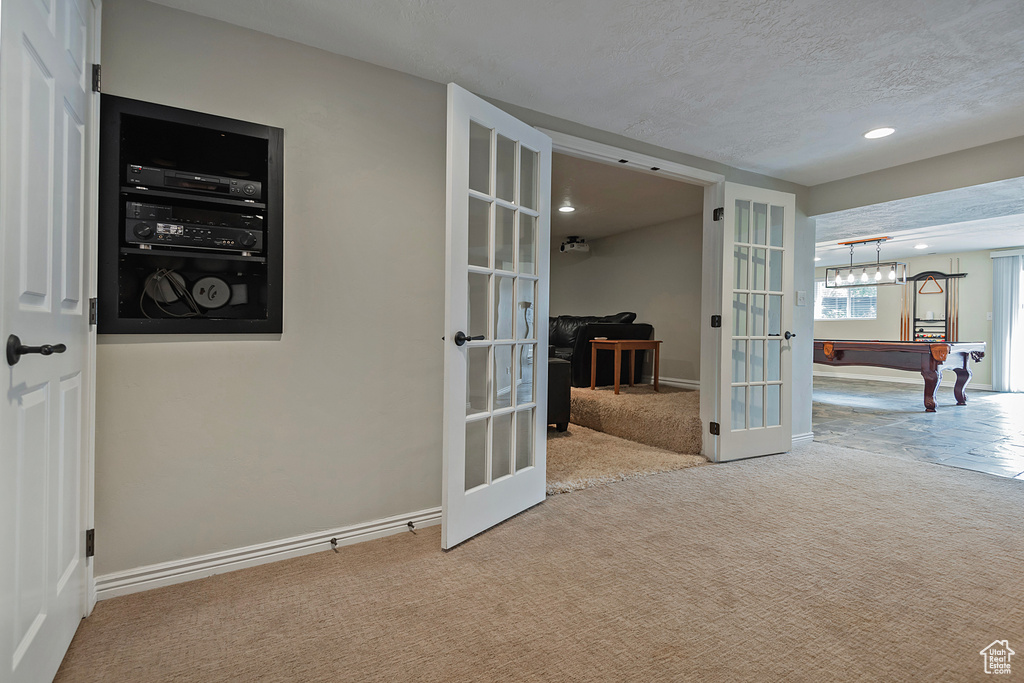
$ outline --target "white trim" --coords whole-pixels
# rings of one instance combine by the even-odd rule
[[[795,447],[804,444],[812,442],[814,437],[814,432],[808,432],[801,434],[796,434],[792,436],[792,446]]]
[[[1020,249],[1013,249],[1001,251],[996,251],[990,252],[990,258],[995,258],[1015,256],[1024,256],[1024,248]]]
[[[923,381],[919,373],[915,372],[902,376],[879,375],[813,370],[813,377],[840,378],[844,378],[869,381],[877,381],[908,384],[922,385]],[[992,391],[992,385],[971,382],[967,385],[967,389],[971,389],[987,391]],[[952,383],[944,383],[939,386],[940,390],[948,386],[952,388]],[[952,368],[944,368],[944,370],[952,370]]]
[[[629,169],[663,177],[668,177],[703,186],[713,185],[724,180],[724,175],[642,154],[552,130],[543,128],[537,129],[551,138],[553,151],[579,158],[619,165],[622,159],[629,161],[624,166]],[[652,171],[655,167],[660,170]]]
[[[100,600],[190,581],[236,570],[331,549],[330,540],[336,537],[339,547],[408,531],[408,523],[412,522],[417,529],[440,524],[441,508],[437,507],[365,523],[268,542],[205,555],[166,562],[99,576],[95,581],[96,597]]]
[[[659,383],[664,385],[692,390],[699,390],[701,385],[699,380],[690,380],[660,376],[659,379]]]

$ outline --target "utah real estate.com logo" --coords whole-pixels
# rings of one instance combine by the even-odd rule
[[[987,674],[1011,674],[1011,664],[1010,659],[1016,653],[1010,648],[1007,640],[996,640],[979,652],[984,658],[984,672]]]

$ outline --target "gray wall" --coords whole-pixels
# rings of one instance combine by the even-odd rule
[[[700,366],[700,338],[702,217],[698,215],[659,225],[642,228],[591,241],[591,251],[587,253],[559,252],[560,240],[553,240],[551,260],[550,315],[605,315],[621,311],[633,311],[638,314],[637,321],[653,324],[655,338],[663,341],[660,359],[661,377],[698,381]],[[645,377],[652,371],[652,358],[647,358]]]
[[[111,93],[285,128],[285,332],[279,339],[101,338],[97,361],[96,523],[98,539],[97,575],[416,511],[440,505],[445,239],[445,90],[442,85],[138,0],[107,0],[103,16],[104,91]],[[803,212],[804,189],[510,106],[526,122],[727,174],[728,179],[798,193],[797,235],[809,238]],[[794,433],[810,431],[810,307],[796,325],[807,345],[795,364]],[[813,239],[798,253],[797,288],[811,290]]]

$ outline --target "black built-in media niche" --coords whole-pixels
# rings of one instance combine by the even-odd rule
[[[99,208],[98,333],[278,333],[282,332],[283,274],[283,133],[282,129],[103,94],[101,118]]]

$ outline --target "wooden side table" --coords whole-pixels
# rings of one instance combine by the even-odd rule
[[[634,386],[635,362],[635,350],[654,350],[654,364],[653,371],[655,392],[659,390],[660,345],[663,341],[657,340],[617,340],[595,339],[590,341],[592,345],[591,356],[591,390],[596,389],[597,350],[611,350],[615,353],[614,372],[614,394],[620,394],[621,356],[623,350],[630,351],[629,375],[630,379],[629,386]]]

